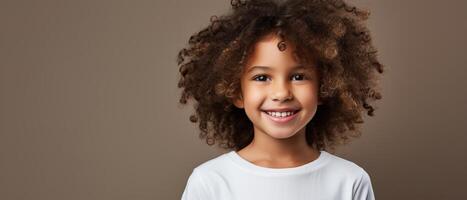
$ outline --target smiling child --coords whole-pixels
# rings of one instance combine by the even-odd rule
[[[210,25],[190,38],[189,47],[181,50],[178,57],[181,76],[178,87],[183,88],[180,103],[185,104],[192,98],[195,104],[195,114],[190,117],[191,122],[198,122],[201,137],[206,139],[207,144],[212,145],[218,142],[219,146],[229,151],[196,167],[190,175],[181,200],[256,200],[260,199],[281,200],[328,199],[333,200],[373,200],[374,196],[369,174],[362,168],[354,163],[329,153],[337,144],[345,144],[350,137],[358,137],[360,133],[359,124],[363,123],[363,113],[373,116],[374,109],[369,102],[382,98],[377,89],[378,74],[383,73],[383,67],[376,58],[376,51],[371,42],[371,38],[363,22],[367,19],[368,13],[347,5],[344,1],[305,0],[273,1],[269,0],[253,0],[249,1],[232,1],[233,12],[219,18],[212,16]]]

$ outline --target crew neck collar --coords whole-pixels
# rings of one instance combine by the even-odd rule
[[[254,164],[240,156],[236,151],[233,150],[227,154],[230,159],[240,167],[248,170],[252,172],[257,173],[268,175],[287,175],[300,173],[312,171],[319,167],[328,157],[329,153],[323,150],[320,151],[320,155],[314,160],[302,165],[296,167],[282,168],[273,168],[265,167]]]

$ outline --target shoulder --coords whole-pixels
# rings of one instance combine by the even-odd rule
[[[233,163],[230,157],[230,153],[225,153],[219,155],[200,164],[194,168],[192,173],[196,176],[204,179],[204,182],[213,183],[221,182],[225,177],[234,176],[238,171],[234,166],[233,168]]]
[[[332,180],[338,180],[339,184],[347,185],[352,191],[352,199],[363,200],[373,200],[375,199],[369,174],[360,166],[353,162],[329,153],[328,154],[329,161],[326,169],[330,175]]]
[[[227,154],[223,154],[202,163],[194,168],[191,173],[188,179],[187,184],[184,191],[182,195],[182,200],[189,199],[194,199],[198,200],[207,199],[211,199],[215,192],[212,186],[219,182],[219,174],[222,174],[222,170],[227,166],[228,166],[227,162],[228,162],[226,155]]]
[[[209,171],[213,171],[226,170],[224,169],[232,164],[228,163],[230,162],[229,153],[223,153],[202,163],[195,167],[193,171],[197,171],[197,173],[205,173]]]
[[[347,178],[355,180],[369,179],[369,175],[362,167],[351,161],[330,153],[325,152],[327,153],[328,160],[328,164],[326,168],[336,174],[338,174]]]

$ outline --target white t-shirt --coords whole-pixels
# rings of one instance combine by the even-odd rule
[[[374,200],[374,195],[369,175],[365,170],[354,163],[334,155],[322,150],[318,158],[306,164],[297,167],[287,168],[269,168],[256,165],[239,156],[235,151],[228,152],[205,162],[193,169],[181,198],[183,200]]]

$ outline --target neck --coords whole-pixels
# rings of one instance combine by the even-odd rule
[[[301,161],[305,160],[305,162],[311,158],[315,158],[320,153],[308,145],[306,141],[305,128],[304,128],[293,136],[288,138],[280,139],[274,138],[260,131],[255,130],[255,135],[253,140],[245,149],[250,152],[254,152],[254,157],[272,161]]]

